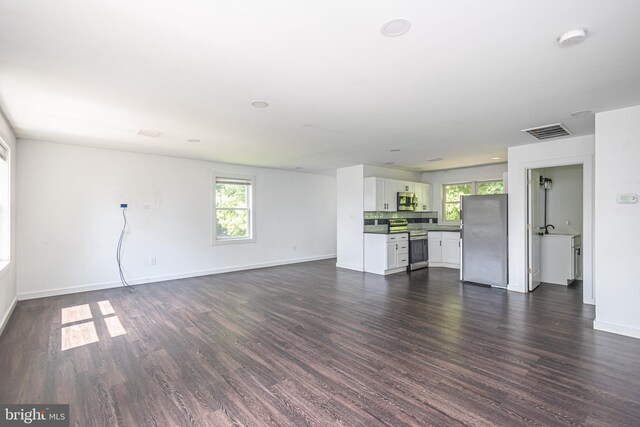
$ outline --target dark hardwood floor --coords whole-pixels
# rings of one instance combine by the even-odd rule
[[[591,330],[594,308],[583,304],[580,288],[545,284],[529,295],[459,283],[456,270],[434,268],[386,277],[335,269],[335,260],[323,261],[137,286],[134,293],[115,289],[19,302],[0,340],[0,403],[70,403],[72,426],[307,425],[395,425],[640,425],[640,340]]]

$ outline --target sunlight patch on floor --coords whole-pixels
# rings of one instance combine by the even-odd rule
[[[80,305],[63,308],[61,311],[61,323],[64,324],[71,323],[92,318],[91,310],[89,304],[84,304]]]
[[[89,304],[84,304],[63,308],[61,311],[61,325],[72,323],[71,325],[61,327],[61,350],[64,351],[97,342],[99,339],[94,321],[99,321],[99,319],[78,323],[84,320],[92,319],[92,312]],[[109,300],[97,301],[98,308],[102,314],[106,327],[111,338],[127,334],[127,332],[115,311]]]
[[[104,319],[105,322],[110,335],[112,338],[118,336],[127,334],[127,333],[120,320],[117,316],[111,316]]]
[[[103,316],[109,315],[110,314],[114,314],[115,312],[109,300],[103,300],[105,301],[100,301],[99,300],[98,305]]]
[[[61,331],[61,350],[63,351],[100,341],[99,340],[93,320],[84,323],[63,327]]]

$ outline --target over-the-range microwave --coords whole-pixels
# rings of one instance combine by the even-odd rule
[[[411,192],[397,192],[397,211],[415,211],[417,204],[417,199],[415,193]]]

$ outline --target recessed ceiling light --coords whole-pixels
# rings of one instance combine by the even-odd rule
[[[161,135],[161,132],[152,130],[139,129],[137,132],[138,135],[153,137],[157,137]]]
[[[496,157],[492,157],[491,160],[499,160],[502,158],[497,156]]]
[[[435,162],[443,160],[442,158],[430,158],[432,159],[428,159],[425,161],[431,162]]]
[[[250,104],[254,107],[257,108],[267,108],[269,105],[270,104],[264,101],[254,101]]]
[[[576,28],[567,31],[561,34],[558,38],[558,44],[562,47],[566,47],[575,45],[580,43],[585,40],[587,33],[587,28]]]
[[[395,148],[397,149],[390,149],[390,152],[399,152],[402,150]]]
[[[188,139],[187,142],[194,143],[198,143],[201,141],[198,139]]]
[[[388,165],[392,165],[395,163],[393,162],[386,162],[383,164]]]
[[[387,22],[382,26],[381,31],[382,35],[389,37],[395,37],[403,35],[407,33],[411,29],[411,24],[408,20],[404,19],[394,19]]]
[[[586,110],[582,111],[578,111],[571,114],[571,116],[576,117],[581,117],[588,116],[593,114],[593,111],[589,110]]]

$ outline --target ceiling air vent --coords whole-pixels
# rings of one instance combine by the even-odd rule
[[[139,129],[137,132],[138,135],[153,137],[157,137],[161,135],[161,132],[152,130]]]
[[[539,140],[544,140],[561,137],[572,135],[568,128],[562,123],[558,123],[556,124],[549,125],[533,128],[525,129],[521,131],[527,133]]]

